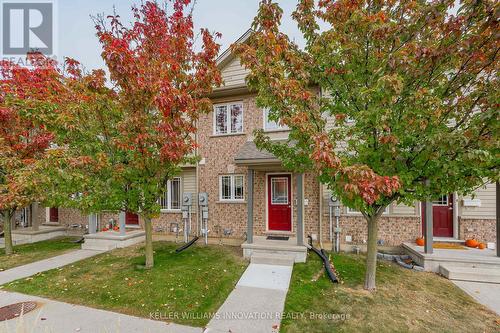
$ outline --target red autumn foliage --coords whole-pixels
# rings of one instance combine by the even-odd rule
[[[192,16],[183,14],[191,1],[187,0],[172,1],[173,14],[169,15],[153,1],[147,1],[142,6],[133,8],[134,22],[131,28],[123,27],[118,15],[108,16],[110,25],[108,28],[102,18],[96,23],[97,35],[103,48],[102,56],[110,72],[111,79],[120,88],[119,99],[123,107],[130,116],[123,125],[124,139],[117,143],[123,150],[135,150],[141,155],[150,156],[151,151],[147,147],[154,143],[160,146],[160,159],[174,163],[178,163],[196,147],[192,134],[197,130],[194,125],[200,111],[208,110],[210,102],[206,97],[213,87],[221,84],[221,79],[215,61],[219,48],[212,35],[205,29],[201,29],[202,47],[201,52],[194,52],[194,40]],[[149,124],[144,121],[144,112],[148,109],[154,109],[162,114],[163,120],[152,128],[148,128]]]
[[[64,94],[64,89],[59,79],[60,74],[55,62],[38,53],[29,53],[28,58],[29,67],[23,67],[5,60],[0,62],[0,201],[0,211],[12,210],[26,205],[39,198],[40,192],[36,185],[36,177],[31,177],[36,162],[44,158],[47,149],[53,139],[53,135],[40,121],[37,107],[41,105],[49,107],[60,100]]]

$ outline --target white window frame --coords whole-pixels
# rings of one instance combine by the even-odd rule
[[[274,205],[289,205],[289,199],[290,195],[289,190],[290,185],[289,182],[289,178],[287,177],[272,177],[271,180],[271,204]],[[276,180],[286,180],[286,202],[274,202],[272,196],[274,191],[273,184]]]
[[[224,202],[243,202],[245,199],[245,188],[244,175],[240,174],[225,174],[219,176],[219,201]],[[223,198],[223,188],[222,181],[223,177],[229,177],[230,179],[230,198]],[[237,177],[241,177],[242,179],[242,197],[240,198],[236,198],[235,191],[235,178]]]
[[[346,208],[346,213],[350,215],[361,215],[361,212],[358,211],[350,208],[350,207],[345,206]],[[390,213],[389,207],[391,205],[387,206],[382,214],[383,215],[385,215]]]
[[[161,207],[161,212],[177,212],[181,211],[182,191],[183,193],[182,182],[182,177],[173,177],[172,180],[178,180],[179,182],[179,204],[180,202],[179,208],[172,208],[172,183],[170,179],[167,182],[165,186],[167,187],[167,208]],[[161,199],[159,199],[160,206],[162,204]],[[162,197],[164,196],[163,194]]]
[[[290,129],[288,126],[284,125],[280,125],[279,122],[270,121],[268,118],[270,110],[270,108],[264,108],[262,109],[263,113],[263,128],[265,132],[272,132],[285,131],[289,131]],[[268,124],[272,124],[276,124],[276,127],[268,128]]]
[[[432,201],[433,206],[440,206],[445,207],[449,206],[449,200],[450,196],[448,194],[446,195],[439,195],[441,196],[437,199]],[[442,199],[445,198],[446,198],[445,203],[443,203]]]
[[[232,101],[234,102],[221,103],[213,105],[213,136],[219,136],[236,135],[244,133],[244,108],[243,101]],[[241,131],[235,132],[231,132],[231,106],[240,104],[241,108]],[[226,109],[226,132],[217,132],[217,108],[225,105]]]

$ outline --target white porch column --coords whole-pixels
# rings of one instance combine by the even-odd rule
[[[297,245],[301,246],[304,245],[304,188],[304,176],[302,173],[296,175],[297,191]]]
[[[248,189],[247,200],[247,243],[249,244],[253,243],[253,196],[254,174],[254,170],[252,169],[248,169],[247,178],[247,185]]]

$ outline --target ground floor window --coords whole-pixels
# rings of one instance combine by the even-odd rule
[[[161,210],[179,210],[181,203],[181,177],[176,177],[167,181],[165,185],[164,191],[160,199]]]
[[[243,186],[244,180],[243,175],[221,175],[220,178],[220,201],[225,201],[244,200],[244,191]]]

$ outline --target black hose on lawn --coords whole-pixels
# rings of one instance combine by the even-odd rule
[[[85,239],[86,238],[82,237],[74,240],[69,241],[72,243],[79,244],[84,243]]]
[[[190,242],[175,250],[176,252],[177,253],[178,253],[186,249],[192,245],[197,241],[198,241],[199,237],[197,236],[190,241]]]
[[[328,276],[333,283],[338,283],[338,280],[331,266],[330,262],[326,253],[323,249],[319,250],[312,246],[312,240],[311,236],[308,236],[309,240],[310,249],[319,256],[322,260],[324,265],[325,271],[326,271]]]

